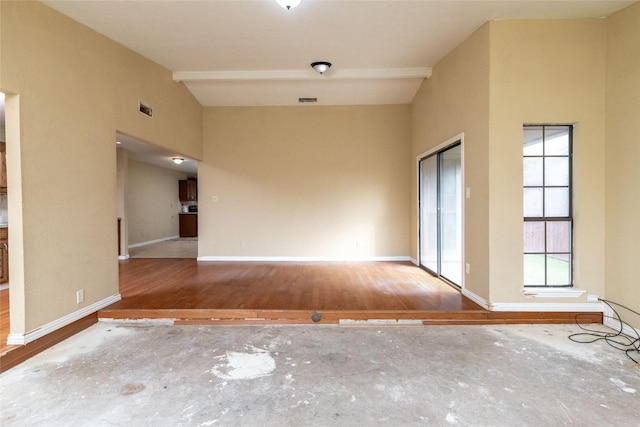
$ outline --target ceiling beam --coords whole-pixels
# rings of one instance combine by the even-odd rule
[[[432,75],[432,67],[420,67],[418,68],[380,69],[361,69],[341,70],[331,69],[321,75],[313,70],[273,70],[251,71],[179,71],[173,72],[173,80],[179,82],[212,81],[273,80],[311,80],[324,78],[341,80],[358,79],[370,80],[385,79],[428,78]]]

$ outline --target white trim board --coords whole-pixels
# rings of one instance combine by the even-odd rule
[[[604,306],[604,314],[603,324],[608,327],[616,331],[620,331],[620,322],[615,320],[613,317],[615,314],[613,310],[605,304],[601,304]],[[640,330],[636,329],[630,325],[623,323],[622,326],[622,333],[630,337],[636,338],[640,336]]]
[[[461,291],[462,295],[470,299],[474,302],[479,305],[484,309],[487,310],[489,309],[489,305],[485,299],[479,296],[466,288],[461,288]]]
[[[290,257],[278,256],[274,257],[258,256],[201,256],[197,257],[197,262],[204,261],[242,262],[386,262],[409,261],[412,259],[408,256],[390,256],[368,257]]]
[[[466,289],[462,289],[462,294],[483,308],[490,311],[497,312],[605,312],[606,306],[600,302],[586,303],[489,303],[483,298]]]
[[[7,341],[7,345],[25,345],[66,326],[74,322],[94,313],[103,308],[121,300],[121,294],[116,294],[60,318],[46,324],[36,329],[25,334],[9,334]]]
[[[582,296],[587,290],[583,290],[574,288],[567,288],[537,287],[527,287],[522,290],[523,294],[527,297],[542,298],[576,298]]]
[[[170,240],[177,239],[181,236],[178,235],[174,235],[176,236],[172,236],[154,240],[132,244],[128,245],[128,248],[134,248],[162,242]]]
[[[605,312],[605,305],[597,301],[597,303],[496,303],[490,304],[489,311],[505,312],[503,311],[516,312]]]

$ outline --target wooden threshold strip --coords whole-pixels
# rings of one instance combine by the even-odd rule
[[[492,312],[481,310],[453,311],[403,311],[387,310],[371,311],[349,310],[298,310],[204,309],[104,309],[97,314],[100,319],[127,319],[131,320],[150,319],[173,319],[175,325],[232,325],[243,324],[247,325],[286,324],[340,324],[347,325],[350,321],[358,325],[364,325],[368,322],[375,326],[383,325],[381,321],[396,322],[398,326],[409,325],[408,321],[420,321],[424,325],[462,325],[485,324],[533,324],[574,323],[577,315],[591,314],[581,318],[581,322],[602,323],[602,313],[552,312]],[[312,319],[313,314],[322,316],[318,322]]]

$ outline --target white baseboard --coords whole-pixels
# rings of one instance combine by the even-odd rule
[[[377,257],[275,257],[253,256],[199,256],[196,261],[212,261],[235,262],[380,262],[389,261],[393,262],[400,261],[410,261],[410,257],[406,256],[393,256],[387,257],[383,256]]]
[[[461,292],[464,296],[468,298],[486,310],[490,309],[489,308],[489,305],[485,299],[479,296],[466,288],[461,288]]]
[[[597,303],[493,303],[489,305],[489,310],[492,311],[528,312],[605,312],[605,305],[597,301]]]
[[[572,288],[568,288],[538,287],[527,287],[522,290],[523,294],[524,295],[529,298],[577,298],[582,296],[587,291],[582,289]]]
[[[162,242],[170,240],[178,239],[181,236],[177,235],[176,236],[172,236],[154,240],[132,244],[128,245],[128,248],[134,248]]]
[[[118,256],[118,260],[125,260],[130,258],[130,255],[128,254],[126,255],[122,255]]]
[[[90,315],[107,306],[121,300],[121,294],[116,294],[60,318],[46,324],[36,329],[25,334],[9,334],[7,341],[7,345],[25,345],[55,331],[72,323],[86,316]]]
[[[613,317],[615,314],[611,308],[605,304],[601,304],[604,306],[604,317],[603,324],[608,327],[612,329],[617,331],[621,330],[620,326],[621,326],[620,322],[614,319]],[[636,329],[631,326],[627,324],[622,324],[622,333],[634,339],[640,337],[640,330]]]
[[[415,259],[412,256],[411,258],[410,256],[409,261],[412,263],[417,266],[419,266],[419,262]]]

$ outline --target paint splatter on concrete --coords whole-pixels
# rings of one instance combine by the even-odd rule
[[[636,390],[630,387],[627,387],[626,383],[624,381],[614,378],[610,378],[610,381],[615,385],[621,389],[619,390],[621,390],[628,393],[636,393]]]
[[[244,380],[260,378],[272,374],[276,367],[275,361],[268,351],[254,347],[246,346],[251,352],[247,353],[228,351],[222,356],[218,356],[220,363],[216,364],[210,371],[219,378],[229,380]]]

